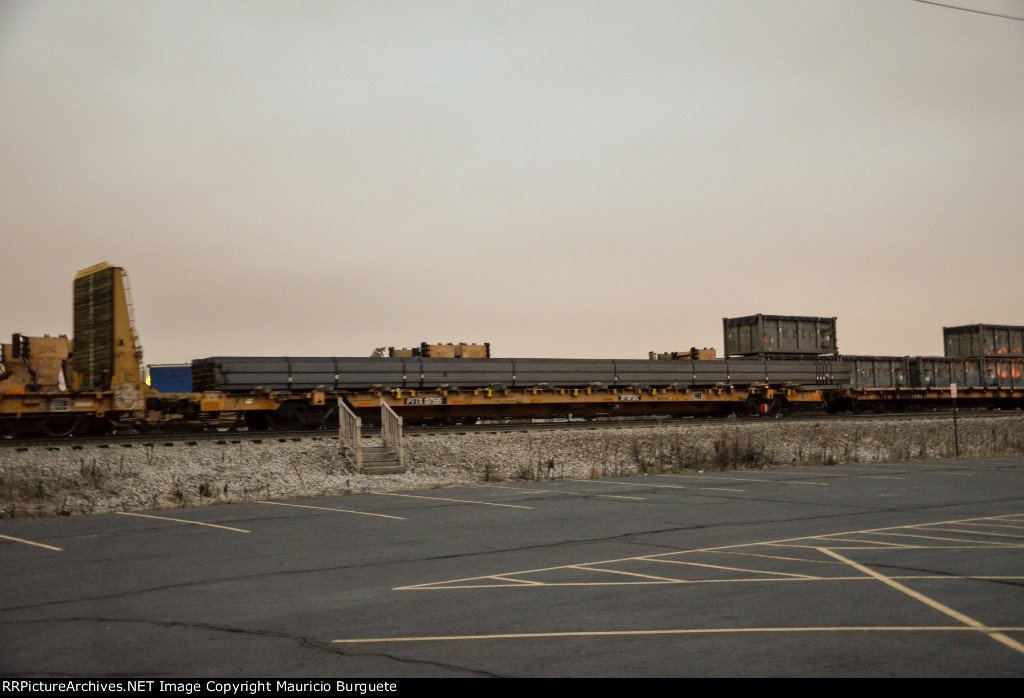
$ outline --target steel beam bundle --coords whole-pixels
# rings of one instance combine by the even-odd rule
[[[484,359],[376,358],[212,357],[193,361],[193,390],[235,392],[259,390],[348,390],[518,388],[548,387],[555,388],[605,387],[610,388],[642,387],[646,388],[769,385],[847,385],[850,381],[852,367],[848,363],[826,360],[778,360],[744,359],[656,362],[648,360],[550,359]]]

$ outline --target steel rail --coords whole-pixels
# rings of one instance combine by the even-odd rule
[[[698,426],[718,426],[725,424],[740,426],[767,423],[793,424],[824,421],[835,422],[910,421],[925,419],[953,419],[952,409],[926,412],[904,413],[842,414],[836,415],[814,413],[776,417],[726,417],[642,418],[611,421],[560,421],[511,423],[488,423],[418,426],[405,426],[406,436],[441,434],[524,432],[533,431],[627,429],[691,425]],[[314,430],[282,430],[250,431],[246,430],[160,433],[128,433],[92,436],[77,436],[34,438],[0,438],[0,449],[10,448],[21,449],[44,447],[54,449],[69,447],[75,450],[86,446],[107,447],[123,447],[209,443],[253,443],[299,441],[306,439],[321,440],[338,440],[336,429],[322,428]],[[989,410],[958,410],[959,418],[994,418],[1023,414],[1020,410],[1009,411]],[[380,437],[380,428],[363,428],[364,438],[376,439]]]

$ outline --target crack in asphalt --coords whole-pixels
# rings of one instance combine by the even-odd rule
[[[880,563],[861,563],[870,568],[889,571],[908,572],[920,573],[948,578],[954,580],[960,580],[967,579],[975,581],[1008,586],[1018,588],[1024,588],[1024,582],[1004,579],[995,579],[979,576],[958,574],[947,571],[901,565],[896,565]]]
[[[369,653],[345,652],[332,647],[320,647],[322,650],[346,657],[381,657],[402,663],[421,665],[426,665],[459,671],[479,677],[494,678],[511,678],[511,675],[506,675],[463,667],[452,664],[441,662],[422,660],[417,660],[401,657],[386,653],[376,652]]]
[[[286,640],[294,642],[300,646],[320,652],[346,658],[380,657],[405,664],[422,665],[451,670],[475,676],[494,678],[507,678],[502,675],[443,662],[408,658],[380,652],[368,653],[346,652],[311,638],[267,630],[250,629],[202,623],[196,623],[147,619],[134,619],[103,617],[83,617],[79,616],[59,619],[41,619],[8,621],[0,622],[0,627],[7,625],[36,625],[60,623],[89,623],[149,625],[164,628],[180,628]],[[91,678],[97,675],[89,674]],[[68,675],[63,673],[59,676]]]

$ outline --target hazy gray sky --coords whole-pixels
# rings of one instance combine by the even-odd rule
[[[721,318],[755,313],[838,316],[838,346],[845,353],[942,355],[941,327],[969,323],[1024,324],[1024,23],[905,0],[442,1],[176,2],[4,0],[0,3],[0,333],[71,334],[71,284],[77,270],[105,260],[129,271],[146,362],[167,363],[214,355],[368,355],[375,346],[411,346],[423,341],[491,342],[495,355],[642,358],[649,352],[722,345]],[[1024,18],[1024,0],[951,0],[952,4]]]

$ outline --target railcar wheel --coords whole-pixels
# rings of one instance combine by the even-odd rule
[[[113,420],[106,418],[93,418],[85,427],[85,433],[101,435],[108,435],[113,433],[117,430],[117,425]]]
[[[247,427],[252,431],[265,431],[270,428],[265,413],[257,411],[247,411],[244,416]]]
[[[744,418],[756,418],[762,415],[761,409],[762,403],[760,399],[752,399],[752,397],[747,399],[744,403],[739,403],[733,406],[733,412],[737,417]]]
[[[276,431],[292,430],[298,428],[298,426],[295,420],[281,415],[278,411],[269,411],[264,413],[268,427]]]
[[[838,415],[847,410],[852,410],[852,400],[845,398],[835,398],[837,399],[832,399],[827,403],[826,410],[828,414]]]
[[[770,409],[769,403],[765,401],[763,397],[758,395],[749,395],[744,402],[742,408],[743,413],[738,416],[749,418],[758,418],[768,414]]]
[[[41,429],[46,435],[57,438],[68,436],[77,433],[81,433],[85,425],[81,417],[70,415],[54,415],[46,418],[42,424]]]

